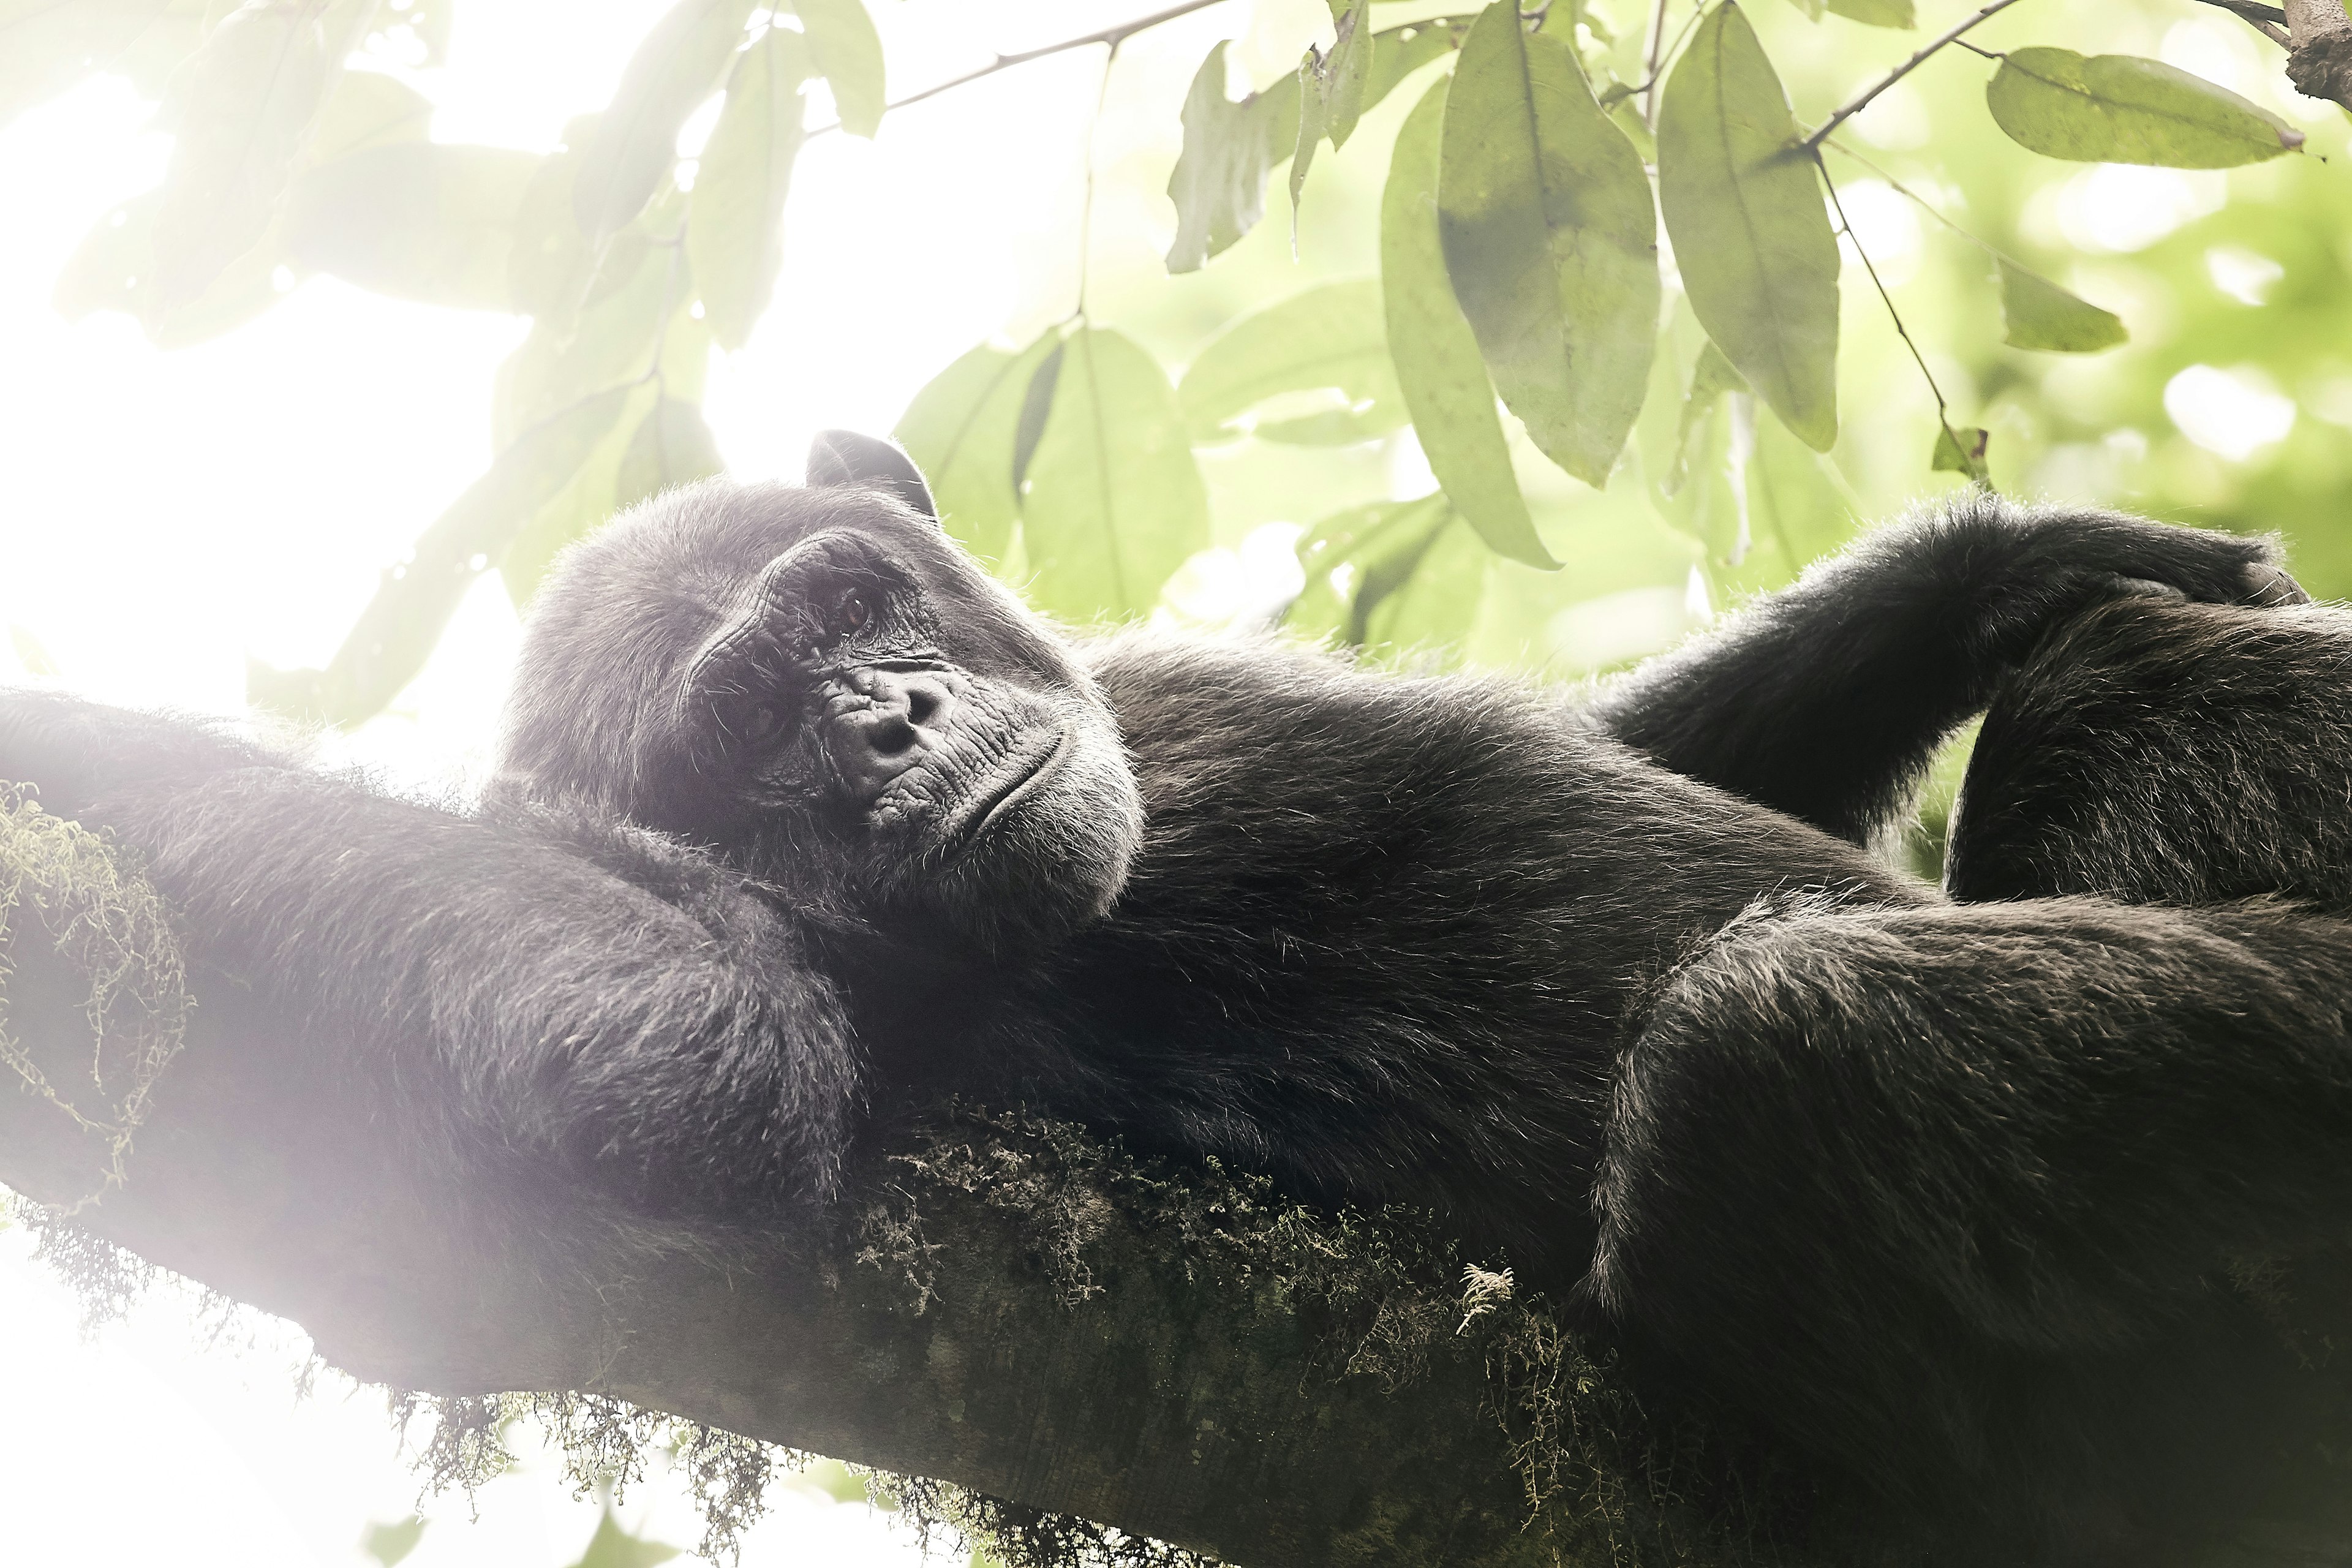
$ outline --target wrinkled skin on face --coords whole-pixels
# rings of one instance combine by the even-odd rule
[[[501,788],[529,797],[581,802],[705,844],[812,916],[843,927],[953,940],[991,956],[1047,946],[1104,913],[1119,893],[1142,829],[1137,790],[1110,711],[1056,637],[943,536],[911,464],[887,444],[845,437],[835,468],[814,465],[810,487],[692,487],[640,510],[571,553],[543,590],[527,635],[500,760]]]

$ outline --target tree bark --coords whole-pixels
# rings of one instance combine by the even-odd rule
[[[154,1064],[154,1021],[173,1027],[169,955],[127,984],[122,965],[142,941],[135,882],[93,892],[54,868],[20,881],[12,912],[5,873],[26,846],[24,814],[0,847],[7,1077],[39,1076],[47,1089],[0,1094],[0,1180],[37,1203],[80,1206],[74,1226],[307,1330],[324,1359],[362,1379],[443,1395],[519,1390],[585,1390],[783,1445],[1096,1521],[1254,1568],[1297,1565],[1542,1564],[1704,1553],[1703,1532],[1620,1458],[1642,1442],[1631,1406],[1529,1303],[1509,1302],[1469,1317],[1444,1252],[1398,1227],[1317,1218],[1213,1173],[1188,1186],[1045,1123],[962,1116],[868,1160],[860,1198],[799,1236],[645,1218],[518,1167],[428,1168],[400,1106],[354,1082],[345,1049],[260,1010],[238,986],[201,973],[182,1049],[145,1083],[131,1057]],[[111,975],[112,1000],[93,1042],[94,973]],[[116,1184],[109,1184],[117,1135],[142,1110]]]
[[[2352,110],[2352,18],[2348,18],[2343,0],[2283,0],[2289,42],[2286,73],[2297,90],[2308,97],[2334,101]]]

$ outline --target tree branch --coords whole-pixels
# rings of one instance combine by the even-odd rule
[[[2206,4],[2226,10],[2238,16],[2269,38],[2284,47],[2288,46],[2289,38],[2284,29],[2285,14],[2276,6],[2256,3],[2256,0],[2201,0]]]
[[[2352,110],[2352,18],[2348,18],[2343,0],[2283,0],[2289,51],[2286,68],[2288,78],[2298,91],[2308,97],[2333,101]]]
[[[897,110],[928,100],[1009,68],[1092,45],[1108,45],[1114,50],[1130,37],[1227,0],[1181,0],[1178,3],[1144,16],[1028,50],[998,54],[990,63],[887,104],[887,110]],[[811,137],[840,129],[838,121],[810,128],[805,134]]]
[[[1940,50],[1960,38],[1963,35],[2018,0],[1993,0],[1925,46],[1892,71],[1854,96],[1799,144],[1809,152],[1816,149],[1836,128],[1868,106],[1873,100]]]

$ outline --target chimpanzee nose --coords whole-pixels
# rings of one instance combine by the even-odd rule
[[[870,805],[891,782],[917,764],[935,742],[952,709],[955,698],[947,679],[937,672],[868,669],[857,672],[847,683],[849,688],[831,704],[828,742],[835,764],[846,786],[861,805]]]

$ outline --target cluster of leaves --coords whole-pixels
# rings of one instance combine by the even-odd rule
[[[1171,272],[1201,269],[1262,220],[1270,172],[1286,163],[1293,216],[1323,142],[1339,149],[1391,91],[1418,84],[1391,153],[1380,215],[1380,279],[1327,283],[1241,313],[1173,379],[1141,342],[1084,310],[1021,347],[976,346],[917,394],[896,432],[930,474],[950,531],[1046,610],[1078,622],[1143,616],[1213,533],[1197,448],[1240,440],[1330,449],[1412,436],[1437,484],[1430,494],[1347,509],[1305,530],[1292,627],[1352,644],[1455,639],[1478,609],[1477,574],[1490,558],[1546,571],[1559,564],[1527,497],[1525,447],[1586,486],[1630,488],[1697,543],[1725,587],[1761,538],[1783,575],[1845,531],[1850,503],[1835,466],[1843,213],[1822,150],[1872,95],[2008,4],[1988,5],[1810,131],[1738,0],[1656,4],[1647,27],[1622,37],[1583,0],[1378,25],[1371,0],[1330,0],[1331,39],[1264,91],[1230,99],[1226,45],[1209,50],[1182,104]],[[741,347],[771,301],[781,261],[782,216],[813,82],[823,81],[845,132],[873,135],[887,107],[881,44],[861,0],[680,0],[641,43],[608,107],[571,125],[551,156],[431,142],[429,103],[388,74],[344,68],[353,53],[396,31],[429,57],[446,36],[449,0],[0,0],[0,118],[93,68],[120,68],[159,91],[178,142],[163,184],[109,215],[59,281],[65,310],[127,309],[163,343],[190,342],[242,322],[310,270],[409,299],[529,314],[533,331],[499,376],[494,466],[418,538],[325,669],[252,672],[257,700],[344,725],[380,711],[421,665],[469,582],[494,566],[520,603],[559,547],[633,500],[722,467],[698,405],[709,351]],[[2020,145],[2053,158],[2216,169],[2283,155],[2303,138],[2272,114],[2200,78],[2149,59],[2037,47],[1986,55],[1990,123]],[[2011,346],[2083,354],[2123,342],[2123,321],[1991,247]],[[1921,457],[1984,482],[1988,433],[1944,416]],[[1914,26],[1911,0],[1796,0],[1801,9],[1881,28]],[[715,94],[725,100],[690,173],[677,154],[681,127]],[[1110,47],[1204,0],[1079,40]]]

